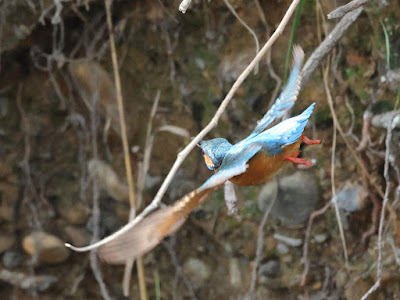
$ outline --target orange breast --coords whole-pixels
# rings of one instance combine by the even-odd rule
[[[240,175],[233,177],[230,181],[236,184],[243,186],[255,185],[266,182],[270,179],[288,162],[285,158],[285,156],[292,156],[296,154],[299,150],[301,140],[294,143],[283,148],[283,152],[274,156],[269,156],[262,150],[259,152],[248,162],[249,166],[246,171],[246,172]]]

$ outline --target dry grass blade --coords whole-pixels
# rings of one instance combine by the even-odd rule
[[[111,10],[112,0],[105,0],[105,5],[110,44],[111,53],[114,75],[116,91],[116,96],[118,104],[119,120],[120,118],[121,136],[123,145],[126,173],[129,190],[129,199],[132,219],[136,214],[136,208],[133,179],[129,151],[129,147],[127,137],[126,126],[122,93],[122,90],[117,57],[113,31],[113,26],[111,16]],[[129,290],[127,287],[133,265],[133,260],[131,260],[126,262],[126,268],[124,274],[123,284],[125,296],[128,296]],[[147,292],[144,277],[144,269],[138,271],[140,291],[140,298],[143,300],[147,299]],[[140,256],[138,258],[138,269],[143,267]]]
[[[334,178],[335,174],[335,160],[336,138],[336,133],[338,125],[338,122],[336,118],[334,118],[333,138],[331,164],[331,177],[332,197],[334,198],[336,197],[335,182]],[[348,269],[348,257],[346,244],[343,227],[338,206],[337,201],[334,201],[334,206],[340,234],[341,240],[342,242],[343,252],[345,260],[345,265]],[[334,110],[332,97],[330,92],[328,80],[329,64],[328,63],[323,74],[323,78],[325,90],[327,97],[328,102],[332,115],[335,114]]]

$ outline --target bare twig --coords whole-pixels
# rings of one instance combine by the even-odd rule
[[[177,159],[171,169],[153,200],[135,219],[131,221],[119,230],[111,235],[96,243],[85,247],[75,247],[68,243],[64,245],[78,252],[85,252],[105,244],[131,229],[147,215],[159,206],[162,198],[176,173],[183,161],[190,152],[207,133],[217,125],[219,119],[229,103],[232,100],[233,96],[242,83],[254,68],[255,66],[266,53],[277,39],[282,33],[299,2],[299,0],[293,0],[293,1],[276,30],[257,55],[238,78],[222,102],[216,113],[210,122],[186,147],[178,154]]]
[[[273,207],[275,203],[278,194],[279,188],[279,183],[278,179],[276,179],[277,185],[278,186],[276,195],[275,195],[270,203],[266,209],[262,220],[258,228],[257,241],[256,256],[253,267],[251,277],[251,281],[250,288],[247,294],[249,297],[253,297],[253,292],[254,294],[255,287],[257,280],[257,273],[258,265],[260,264],[262,256],[263,245],[264,237],[264,227],[268,218],[269,214]]]
[[[42,227],[37,210],[37,208],[30,198],[28,199],[28,190],[35,199],[40,199],[35,188],[32,181],[31,170],[29,160],[30,162],[31,148],[29,133],[30,127],[28,119],[22,105],[22,99],[23,83],[19,83],[18,89],[16,98],[17,108],[21,116],[21,126],[24,133],[24,157],[22,163],[23,168],[26,182],[26,186],[24,189],[24,200],[28,200],[27,202],[28,205],[31,212],[32,223],[33,223],[35,229],[41,229]]]
[[[304,243],[303,248],[303,258],[302,258],[304,265],[304,270],[301,279],[301,286],[305,286],[306,282],[307,275],[309,270],[310,262],[308,256],[309,249],[309,245],[311,234],[311,230],[313,222],[313,221],[316,217],[321,215],[325,213],[331,205],[333,203],[330,201],[325,204],[325,206],[320,209],[313,212],[310,216],[308,221],[306,230]]]
[[[327,15],[328,19],[332,19],[339,18],[343,17],[344,15],[360,7],[371,1],[372,0],[354,0],[344,5],[337,8],[333,11]]]
[[[371,123],[372,115],[371,111],[368,109],[364,112],[363,117],[362,136],[360,143],[356,150],[358,151],[362,151],[366,149],[370,140],[369,130],[370,128]]]
[[[111,10],[112,0],[105,0],[105,5],[110,43],[111,55],[112,59],[117,99],[121,131],[121,136],[123,145],[126,173],[129,189],[130,215],[130,219],[134,219],[136,215],[136,206],[134,190],[134,186],[129,151],[129,147],[126,130],[126,125],[124,111],[121,82],[120,78],[117,55],[116,50],[113,31],[113,26],[111,16]],[[138,275],[140,291],[140,298],[143,300],[147,299],[147,294],[144,276],[144,272],[142,258],[138,257],[137,259]],[[126,262],[123,283],[123,287],[125,296],[128,296],[129,292],[128,286],[134,259],[131,259]]]
[[[167,241],[163,241],[162,244],[164,245],[168,252],[170,256],[172,262],[175,267],[176,273],[177,276],[181,277],[189,292],[192,299],[197,299],[193,287],[191,283],[184,273],[178,261],[175,250],[174,250],[176,238],[175,234]]]
[[[304,87],[307,82],[308,82],[309,78],[314,71],[320,64],[322,60],[332,49],[341,38],[350,26],[352,24],[356,21],[363,9],[363,7],[358,8],[358,9],[348,13],[340,20],[332,31],[327,35],[325,39],[312,54],[307,61],[304,66],[302,70],[302,80],[301,87]]]
[[[229,0],[224,0],[225,3],[228,8],[231,12],[237,19],[249,32],[253,37],[255,41],[256,47],[256,56],[258,53],[260,48],[258,39],[256,34],[255,33],[247,24],[237,13],[234,8],[230,3]],[[254,72],[256,75],[258,72],[259,64],[257,63],[255,67]]]
[[[282,82],[281,78],[277,75],[272,65],[271,60],[271,51],[268,51],[266,55],[267,57],[266,62],[267,60],[267,68],[270,75],[276,82],[276,85],[273,92],[272,92],[268,107],[271,107],[274,102],[275,101],[279,91]],[[271,30],[270,27],[267,22],[266,19],[265,15],[258,0],[254,0],[255,5],[259,14],[261,20],[265,28],[266,32],[266,38],[269,39],[271,34]]]
[[[90,122],[90,126],[92,149],[92,154],[94,159],[98,159],[97,135],[98,119],[98,114],[99,94],[95,93],[92,97],[91,101]],[[93,180],[92,185],[92,195],[93,199],[92,210],[93,230],[92,243],[96,242],[99,238],[99,224],[100,218],[99,195],[99,190],[97,181]],[[101,295],[104,299],[111,300],[108,291],[104,282],[102,276],[98,263],[98,258],[96,254],[96,249],[93,249],[90,253],[90,265],[94,276],[100,288]]]
[[[334,198],[336,197],[335,182],[335,157],[336,141],[337,125],[337,120],[334,118],[333,126],[334,124],[333,133],[333,140],[331,152],[331,177],[332,197]],[[345,259],[345,265],[348,269],[348,257],[346,243],[344,233],[337,201],[334,201],[335,212],[338,223],[339,230],[342,243],[344,257]],[[328,63],[323,74],[324,86],[327,97],[328,103],[333,116],[334,111],[333,102],[329,87],[328,78],[329,67],[329,63]]]
[[[148,122],[147,127],[146,137],[144,151],[144,155],[143,162],[139,162],[137,180],[136,203],[137,208],[139,209],[143,201],[143,192],[145,184],[146,176],[149,168],[150,160],[154,139],[154,135],[152,135],[152,122],[155,115],[160,97],[160,90],[158,90],[156,94]],[[134,259],[129,259],[126,264],[123,281],[123,292],[126,297],[129,295],[129,285],[131,277]],[[134,217],[134,210],[131,210],[129,220],[132,220]],[[142,260],[137,260],[138,268],[139,273],[143,267],[139,268],[139,264],[142,264]],[[144,272],[142,275],[137,274],[143,278],[144,278]]]
[[[399,115],[393,117],[390,126],[388,126],[386,139],[385,143],[386,147],[385,157],[384,172],[384,177],[386,182],[386,186],[385,193],[383,200],[378,233],[378,251],[377,274],[377,279],[375,283],[361,299],[362,300],[366,299],[375,291],[379,288],[381,281],[382,277],[383,263],[383,232],[385,216],[385,209],[388,202],[389,192],[390,192],[391,184],[389,176],[389,166],[390,148],[392,135],[393,125],[396,119],[397,122],[400,117]]]

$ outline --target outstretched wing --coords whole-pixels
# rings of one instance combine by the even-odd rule
[[[263,150],[269,155],[272,156],[277,154],[282,153],[283,149],[282,147],[290,145],[296,142],[301,136],[303,132],[308,120],[312,113],[315,103],[312,103],[302,114],[288,119],[278,124],[266,131],[262,133],[255,137],[252,141],[258,145],[261,145]]]
[[[278,98],[262,119],[258,121],[258,125],[256,127],[246,140],[252,138],[263,131],[277,118],[282,117],[285,112],[293,106],[299,92],[300,88],[301,79],[300,72],[302,64],[304,57],[304,52],[298,44],[293,47],[293,63],[290,75],[286,85]]]
[[[200,191],[205,189],[209,189],[222,184],[233,177],[241,174],[245,172],[248,166],[247,163],[262,147],[262,144],[253,143],[249,145],[244,143],[238,143],[225,156],[220,168],[219,171],[209,178],[199,189]]]

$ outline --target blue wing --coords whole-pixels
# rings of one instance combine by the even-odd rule
[[[262,149],[267,152],[268,155],[272,156],[283,152],[282,146],[287,146],[296,142],[301,136],[303,132],[308,120],[312,113],[315,103],[313,103],[301,114],[281,122],[268,130],[260,134],[251,140],[251,143],[254,143],[258,145],[262,145]]]
[[[214,187],[219,185],[223,183],[233,177],[241,174],[245,172],[248,166],[247,163],[262,147],[262,145],[256,143],[252,143],[246,147],[232,147],[232,151],[229,151],[225,156],[219,171],[209,178],[199,189],[200,191]]]
[[[248,138],[250,139],[263,131],[277,118],[282,117],[284,113],[292,107],[297,98],[298,92],[299,94],[301,80],[300,71],[304,57],[304,53],[302,49],[298,44],[293,47],[293,64],[289,78],[286,85],[278,98],[262,119],[258,121],[258,124]]]

